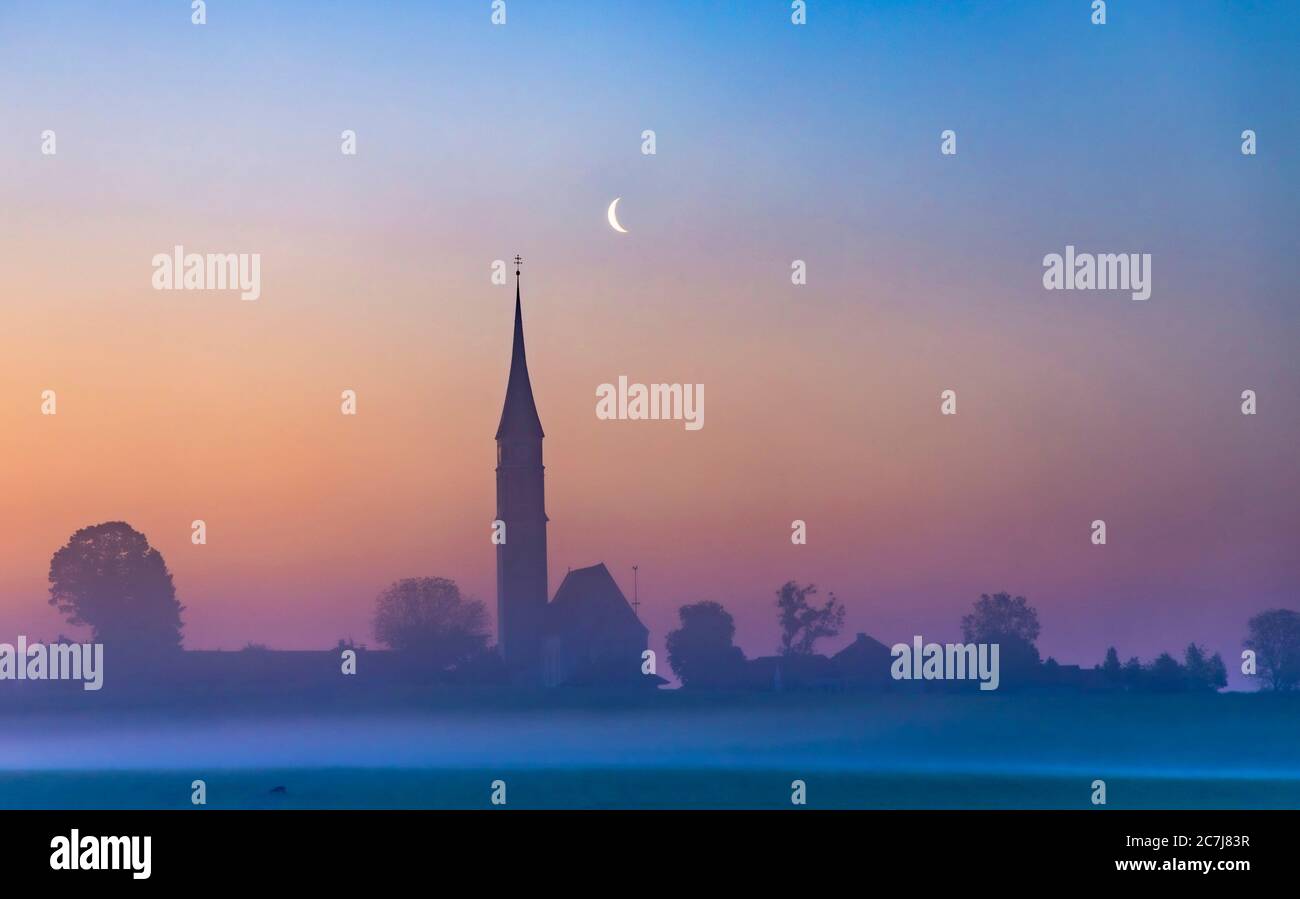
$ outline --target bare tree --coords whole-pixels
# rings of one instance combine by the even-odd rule
[[[778,618],[781,631],[781,650],[783,654],[811,655],[817,640],[836,636],[842,628],[846,609],[831,592],[823,605],[815,606],[808,600],[818,592],[814,585],[801,586],[794,581],[789,581],[777,591]]]

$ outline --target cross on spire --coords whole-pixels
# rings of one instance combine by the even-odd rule
[[[520,255],[516,254],[514,258],[514,261],[516,265],[516,272],[517,278],[520,274],[519,270],[522,263],[522,259]]]
[[[637,565],[633,565],[634,579],[634,598],[632,604],[635,614],[639,616],[639,596],[637,575],[639,566]]]

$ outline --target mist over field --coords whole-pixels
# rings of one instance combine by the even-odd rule
[[[666,694],[637,697],[444,695],[375,707],[354,703],[100,710],[88,707],[25,715],[0,746],[0,806],[103,806],[188,807],[191,780],[205,779],[212,806],[487,807],[488,785],[498,776],[517,787],[510,802],[528,807],[740,807],[788,804],[791,778],[808,780],[811,806],[863,807],[1086,807],[1094,778],[1107,779],[1111,806],[1293,806],[1300,801],[1300,705],[1296,697],[1237,694],[1172,696],[948,695],[763,696]]]

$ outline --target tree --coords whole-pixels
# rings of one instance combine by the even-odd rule
[[[831,592],[823,606],[814,606],[808,599],[818,593],[816,585],[801,586],[794,581],[789,581],[777,591],[778,620],[781,631],[781,650],[784,655],[812,655],[816,640],[836,636],[842,628],[845,616],[845,608]]]
[[[667,634],[666,644],[670,666],[685,687],[715,688],[735,685],[743,675],[745,660],[742,650],[733,643],[735,630],[733,617],[717,602],[706,601],[682,606],[678,611],[681,626]]]
[[[73,625],[91,627],[94,641],[146,654],[180,650],[183,606],[178,602],[171,574],[161,554],[151,546],[145,536],[123,521],[96,524],[76,531],[65,545],[52,555],[49,572],[50,603]]]
[[[1169,653],[1162,653],[1155,659],[1147,673],[1147,683],[1151,690],[1162,692],[1176,692],[1187,688],[1187,682],[1183,668]]]
[[[397,580],[377,596],[372,631],[379,642],[401,653],[420,656],[422,662],[438,670],[444,670],[466,661],[483,651],[488,641],[488,614],[482,601],[463,597],[455,581],[435,576]]]
[[[1006,682],[1011,683],[1031,677],[1038,667],[1041,658],[1035,643],[1040,631],[1036,610],[1028,604],[1023,596],[1011,597],[1006,591],[992,595],[982,594],[971,613],[963,617],[961,623],[964,640],[969,643],[999,643],[1000,665]]]
[[[1255,652],[1258,671],[1264,677],[1269,688],[1276,691],[1292,690],[1300,683],[1300,614],[1288,609],[1273,609],[1260,613],[1249,620],[1248,625],[1249,636],[1243,645]]]
[[[1036,610],[1029,606],[1023,596],[1011,597],[1006,591],[992,595],[983,594],[975,604],[973,612],[962,619],[962,630],[966,642],[992,642],[999,638],[1016,638],[1030,644],[1034,643],[1039,635],[1040,629]]]
[[[1207,658],[1204,650],[1195,643],[1190,643],[1186,649],[1183,667],[1188,687],[1193,690],[1214,691],[1227,686],[1226,668],[1220,655],[1216,653],[1211,657]]]
[[[1141,663],[1138,657],[1134,656],[1125,662],[1122,673],[1122,681],[1125,687],[1132,690],[1140,689],[1144,684],[1145,676],[1145,672]]]
[[[1211,658],[1209,662],[1209,673],[1210,677],[1209,684],[1216,691],[1227,687],[1227,675],[1226,666],[1220,654],[1216,652]]]
[[[1101,667],[1105,681],[1112,686],[1117,686],[1121,685],[1123,678],[1123,673],[1116,649],[1113,646],[1108,648],[1103,665]]]
[[[1210,676],[1208,659],[1206,657],[1203,649],[1193,642],[1185,649],[1183,668],[1189,688],[1197,689],[1203,687],[1208,688]]]

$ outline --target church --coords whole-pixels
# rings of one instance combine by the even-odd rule
[[[649,634],[604,564],[569,571],[552,600],[548,601],[547,548],[543,453],[544,435],[531,386],[526,360],[519,281],[521,258],[516,257],[516,296],[512,353],[504,404],[497,433],[496,519],[504,524],[504,541],[496,545],[498,649],[514,681],[521,684],[654,687],[666,681],[641,671]]]

